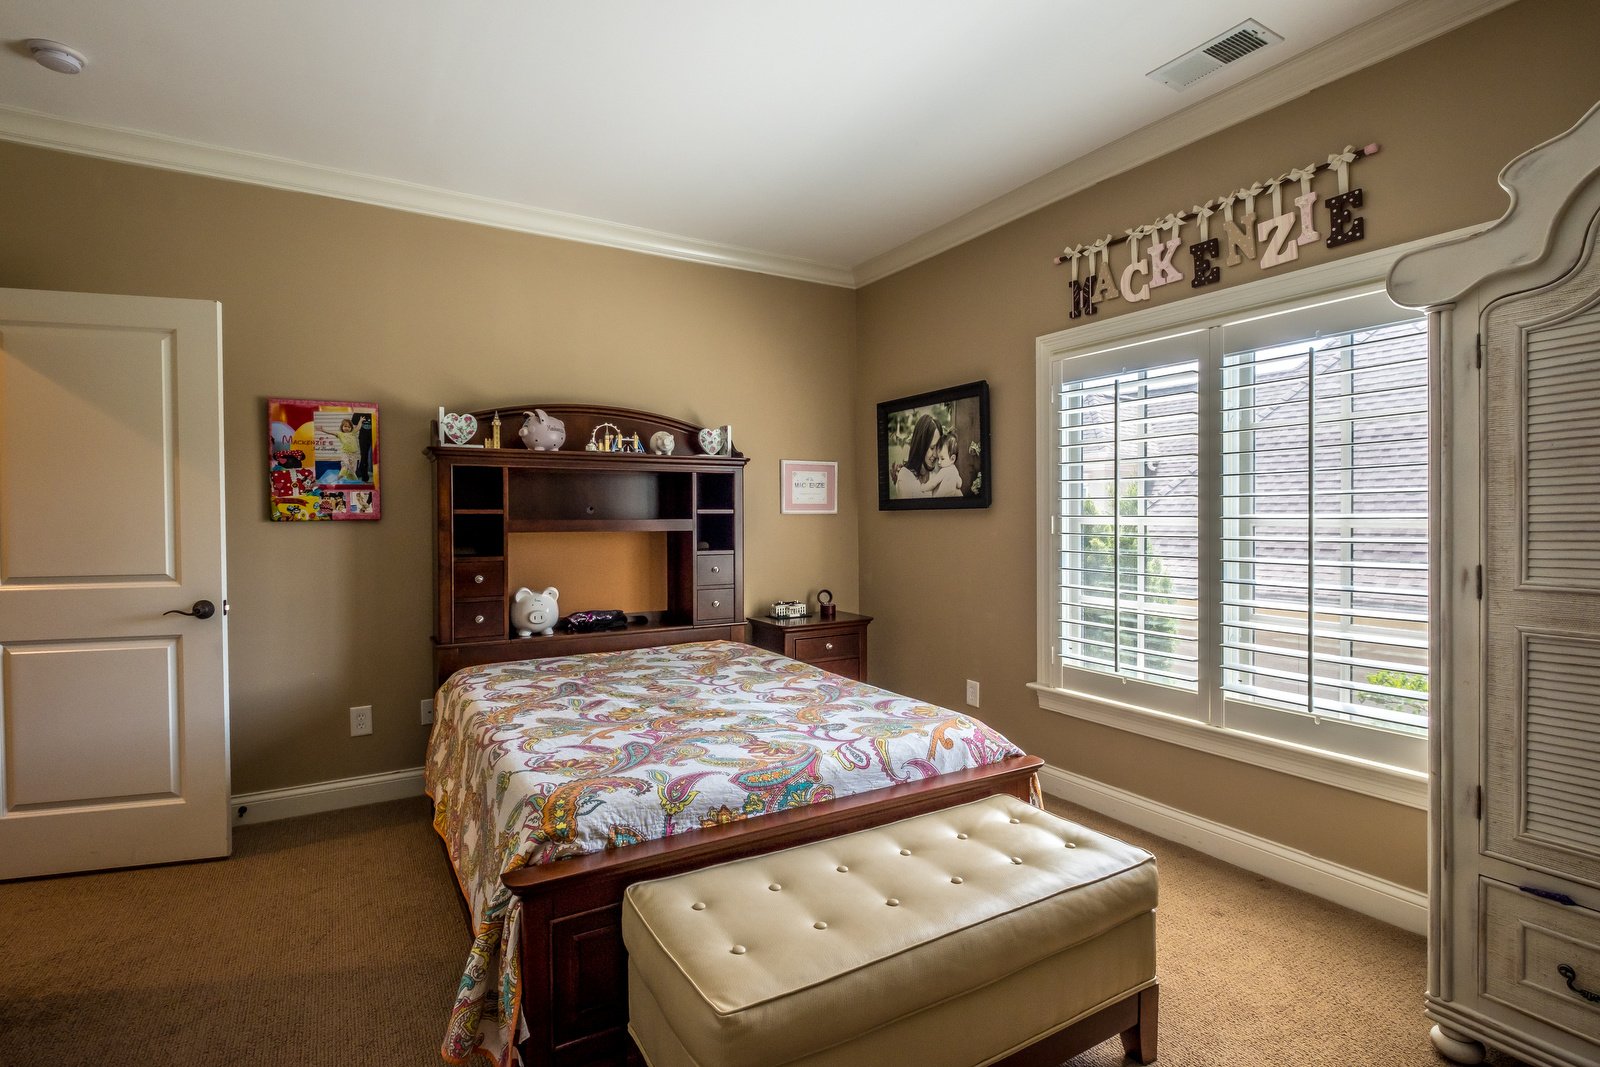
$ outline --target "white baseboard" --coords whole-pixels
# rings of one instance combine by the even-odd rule
[[[251,824],[423,795],[424,791],[423,768],[419,767],[235,796],[229,799],[235,825]]]
[[[1242,831],[1046,764],[1039,773],[1044,792],[1215,857],[1226,862],[1417,934],[1427,933],[1427,894]]]

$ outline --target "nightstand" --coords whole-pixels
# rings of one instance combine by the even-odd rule
[[[859,681],[865,681],[867,676],[867,628],[873,618],[839,611],[833,619],[823,619],[818,615],[788,619],[749,616],[750,642],[754,645]]]

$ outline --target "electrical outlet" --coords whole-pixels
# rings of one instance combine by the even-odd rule
[[[371,735],[373,729],[372,712],[372,706],[366,706],[350,707],[350,728],[351,736]]]
[[[980,707],[980,686],[978,681],[969,679],[966,682],[966,703],[970,706],[976,708]]]
[[[434,721],[434,711],[435,709],[434,698],[430,697],[420,701],[420,721],[421,725],[431,725]]]

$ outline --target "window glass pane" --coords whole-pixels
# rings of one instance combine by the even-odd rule
[[[1428,605],[1427,344],[1425,320],[1411,318],[1359,329],[1342,328],[1267,347],[1238,347],[1237,340],[1262,341],[1264,320],[1224,330],[1222,440],[1221,652],[1223,688],[1230,698],[1418,735],[1426,730]],[[1330,306],[1348,312],[1355,302]],[[1323,309],[1305,309],[1294,320]],[[1390,306],[1390,319],[1405,314]]]
[[[1195,691],[1198,685],[1199,545],[1198,361],[1190,360],[1066,381],[1059,390],[1056,407],[1059,457],[1059,589],[1057,652],[1062,666]]]

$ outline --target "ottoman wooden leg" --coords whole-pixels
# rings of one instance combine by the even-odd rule
[[[1150,986],[1139,993],[1138,1012],[1138,1023],[1120,1034],[1126,1054],[1141,1064],[1150,1064],[1157,1059],[1157,1042],[1159,999],[1159,986]]]

